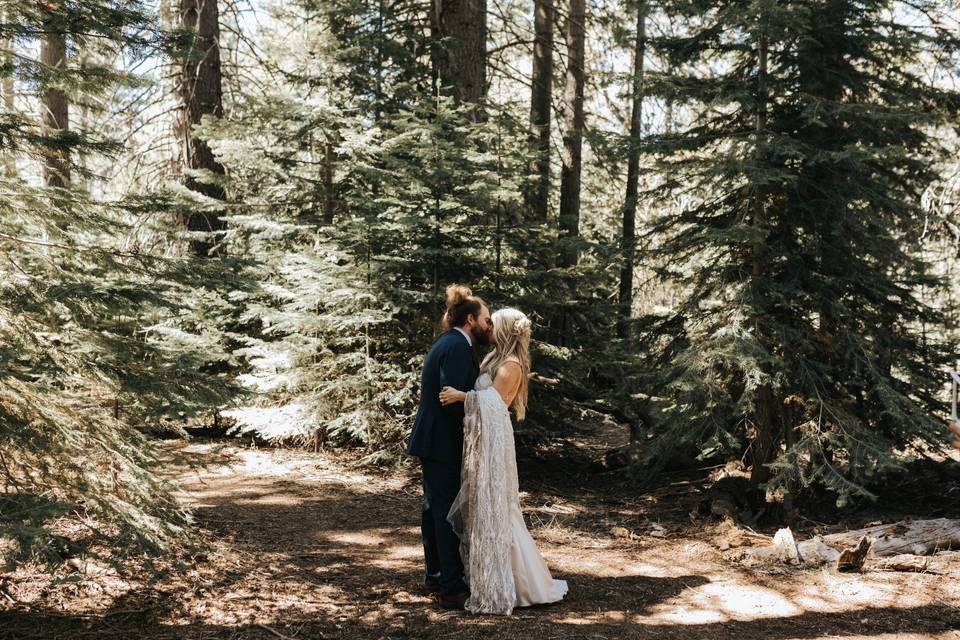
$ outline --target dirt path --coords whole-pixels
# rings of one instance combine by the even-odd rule
[[[244,449],[233,445],[191,444],[185,450],[220,462],[205,470],[178,472],[212,548],[207,554],[183,559],[190,567],[153,585],[108,573],[76,576],[77,582],[50,585],[23,569],[7,589],[15,603],[0,604],[0,638],[187,638],[194,639],[437,638],[771,638],[960,638],[960,553],[939,555],[943,575],[893,573],[839,574],[829,571],[749,571],[727,561],[711,542],[710,530],[687,520],[681,487],[647,496],[617,496],[591,485],[588,476],[577,477],[532,466],[520,468],[524,507],[531,529],[555,575],[570,582],[569,599],[557,605],[519,610],[509,618],[478,617],[440,610],[420,591],[419,488],[415,477],[355,470],[335,456],[297,451]]]

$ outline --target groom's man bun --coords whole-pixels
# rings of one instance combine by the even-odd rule
[[[459,327],[466,324],[468,316],[473,315],[476,319],[479,315],[482,307],[486,305],[482,299],[474,295],[469,287],[457,284],[450,284],[446,290],[446,309],[443,319],[444,328]]]

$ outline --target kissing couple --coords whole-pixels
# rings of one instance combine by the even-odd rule
[[[423,483],[421,525],[425,564],[425,587],[436,594],[441,608],[466,610],[472,613],[510,614],[515,607],[557,602],[567,594],[567,581],[554,580],[526,527],[520,507],[517,469],[512,424],[508,409],[512,408],[518,420],[525,418],[531,360],[529,350],[531,323],[524,313],[507,307],[491,315],[485,302],[465,286],[453,285],[447,288],[446,310],[442,320],[446,331],[436,340],[425,359],[421,380],[421,397],[407,452],[420,458]],[[482,362],[478,362],[475,346],[493,346]]]

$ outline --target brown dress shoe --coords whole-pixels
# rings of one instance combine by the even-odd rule
[[[453,609],[460,610],[464,609],[465,602],[470,592],[461,592],[463,593],[452,594],[442,593],[438,594],[438,601],[441,608],[446,609]]]

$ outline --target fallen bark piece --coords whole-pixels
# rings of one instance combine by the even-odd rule
[[[840,571],[861,571],[871,550],[873,543],[871,538],[864,536],[860,540],[856,547],[851,549],[845,549],[841,552],[837,562],[837,569]]]
[[[924,572],[939,573],[929,569],[929,558],[925,556],[920,556],[909,554],[902,554],[893,557],[878,559],[868,568],[883,571]]]
[[[873,539],[872,556],[887,557],[907,554],[920,556],[952,548],[960,548],[960,520],[943,519],[904,521],[820,537],[801,542],[796,545],[802,562],[806,565],[819,565],[838,561],[843,550],[857,546],[864,537]],[[755,562],[769,562],[781,559],[782,547],[774,544],[767,546],[745,550],[744,560]]]

